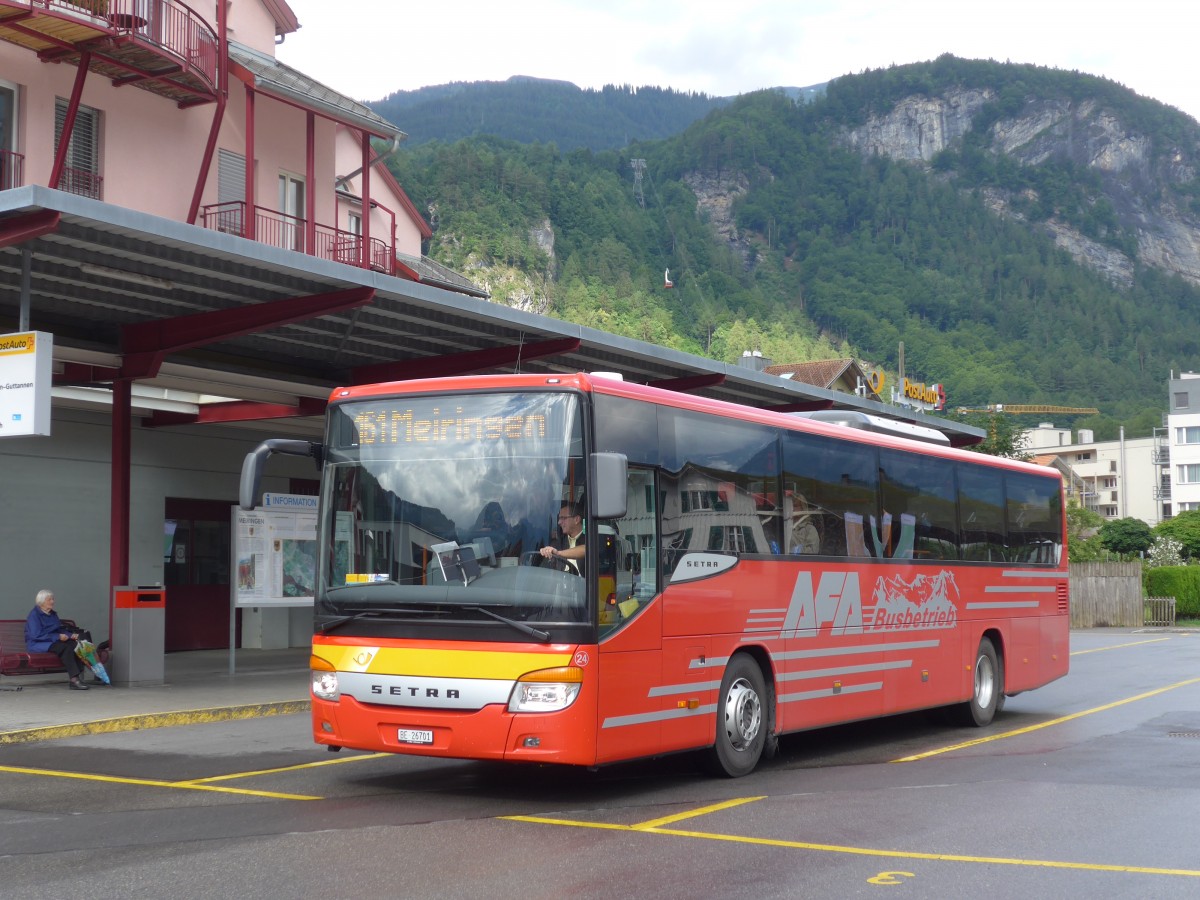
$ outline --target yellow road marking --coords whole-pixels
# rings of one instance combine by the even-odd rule
[[[320,800],[325,798],[314,796],[211,786],[185,782],[169,782],[156,780],[85,774],[23,767],[0,766],[0,772],[65,778],[99,782],[224,793],[278,799],[301,800]]]
[[[1121,644],[1076,651],[1071,651],[1070,656],[1084,655],[1089,653],[1100,652],[1115,649],[1119,649],[1151,643],[1166,641],[1172,639],[1169,637],[1163,637],[1159,638],[1149,639]]]
[[[1097,707],[1021,728],[944,747],[926,752],[892,760],[891,762],[898,763],[917,761],[934,756],[1028,733],[1060,724],[1089,715],[1113,709],[1131,703],[1158,695],[1178,688],[1200,683],[1200,677],[1190,679]]]
[[[172,784],[181,786],[196,785],[241,778],[275,774],[300,770],[393,756],[394,754],[381,752],[365,755],[332,759],[262,770],[233,773],[224,775],[174,782]]]
[[[875,857],[999,865],[1142,874],[1200,877],[1200,870],[1180,869],[1013,858],[930,853],[844,846],[797,841],[740,836],[640,826],[620,825],[529,816],[504,816],[503,820],[572,827],[658,834],[696,839]]]
[[[765,796],[757,796],[730,800],[720,803],[660,818],[629,826],[636,830],[652,830],[668,824],[708,814],[759,800],[765,799]]]

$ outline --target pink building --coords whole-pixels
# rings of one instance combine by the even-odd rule
[[[275,60],[275,44],[300,25],[284,0],[184,3],[179,0],[0,0],[0,190],[36,183],[181,222],[198,225],[326,259],[481,295],[466,280],[421,261],[421,242],[431,236],[430,228],[382,163],[406,135],[365,107]]]

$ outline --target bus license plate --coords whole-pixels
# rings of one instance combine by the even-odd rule
[[[433,734],[432,730],[398,729],[397,738],[400,743],[417,744],[433,744]]]

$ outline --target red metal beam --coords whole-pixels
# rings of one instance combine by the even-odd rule
[[[115,368],[70,362],[63,362],[62,371],[54,374],[52,381],[54,386],[110,384],[119,377],[119,370]]]
[[[17,245],[55,231],[59,226],[62,214],[49,210],[42,210],[0,220],[0,249]]]
[[[529,344],[493,347],[447,355],[358,367],[351,371],[351,384],[366,384],[378,382],[406,380],[421,377],[440,377],[467,374],[501,366],[512,365],[520,361],[547,357],[575,351],[581,346],[578,338],[565,338]]]
[[[194,225],[198,216],[204,188],[209,175],[219,133],[225,112],[226,102],[225,93],[218,91],[214,116],[211,124],[205,149],[200,165],[187,219],[188,224]]]
[[[813,400],[809,401],[798,401],[765,407],[765,410],[784,413],[816,411],[829,409],[833,408],[834,404],[833,400]]]
[[[293,298],[123,326],[121,344],[124,356],[120,377],[136,379],[154,377],[164,359],[170,353],[362,306],[371,302],[375,294],[374,289],[362,287],[306,297]]]
[[[189,424],[209,424],[265,420],[270,419],[305,417],[323,415],[327,404],[326,400],[311,398],[299,398],[298,403],[294,405],[249,401],[235,401],[203,405],[196,414],[180,413],[159,410],[153,412],[149,418],[142,421],[146,427],[159,427]]]
[[[651,386],[679,392],[684,392],[722,385],[726,379],[725,374],[709,374],[647,382]]]
[[[59,145],[56,151],[47,187],[57,189],[73,133],[73,129],[81,99],[82,91],[90,63],[90,52],[81,53],[70,99],[59,138]]]

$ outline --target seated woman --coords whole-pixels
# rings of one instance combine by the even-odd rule
[[[80,678],[84,667],[76,655],[75,649],[81,634],[65,625],[54,610],[55,599],[52,591],[43,589],[36,594],[35,605],[26,620],[25,631],[26,648],[30,652],[52,652],[59,656],[69,676],[69,688],[73,690],[88,690]]]

